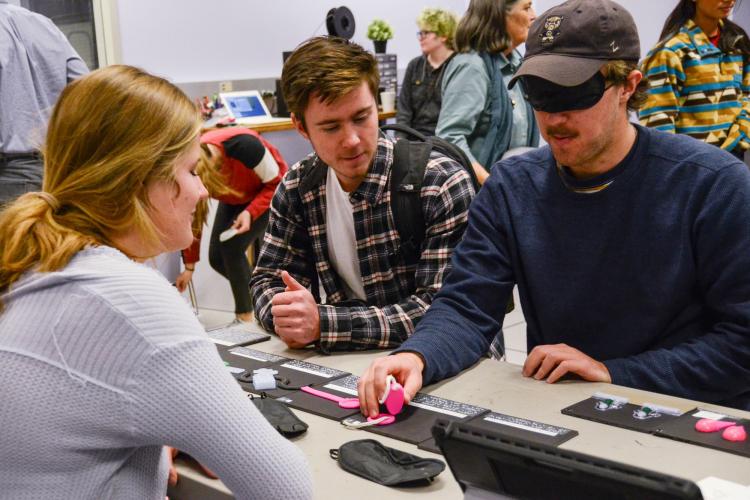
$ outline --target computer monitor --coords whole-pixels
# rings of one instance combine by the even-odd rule
[[[657,500],[702,500],[702,494],[694,482],[632,466],[550,446],[474,427],[470,424],[453,421],[438,420],[431,430],[435,439],[467,499],[483,499],[576,500],[584,498],[600,498],[608,500],[642,499]]]

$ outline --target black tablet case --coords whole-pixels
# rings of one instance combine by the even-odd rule
[[[584,454],[522,439],[505,433],[483,430],[468,423],[439,420],[433,429],[433,434],[456,479],[468,498],[523,498],[527,500],[575,500],[591,498],[613,500],[647,499],[652,500],[702,500],[702,495],[696,484],[687,480]]]
[[[536,443],[540,443],[552,446],[558,446],[578,435],[577,431],[570,429],[512,416],[495,412],[477,416],[467,422],[475,428],[490,432],[498,432],[513,437]]]

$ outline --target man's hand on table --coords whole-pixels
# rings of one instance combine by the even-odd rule
[[[578,350],[565,344],[556,344],[554,345],[541,345],[534,348],[529,354],[523,366],[522,374],[526,377],[532,377],[538,380],[546,379],[547,383],[555,383],[568,373],[576,374],[587,381],[611,383],[611,376],[605,364],[598,361]]]
[[[410,352],[402,352],[397,354],[383,357],[376,360],[372,363],[360,378],[358,386],[358,394],[360,402],[360,408],[363,415],[373,417],[379,415],[379,398],[384,394],[387,375],[393,375],[398,382],[403,386],[404,390],[405,403],[408,404],[422,386],[422,372],[424,368],[424,361],[418,354]]]

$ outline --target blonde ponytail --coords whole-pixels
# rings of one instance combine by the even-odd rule
[[[87,245],[95,243],[94,239],[67,228],[56,220],[54,213],[60,206],[51,194],[43,192],[31,192],[23,195],[0,213],[0,288],[0,292],[6,291],[13,282],[29,269],[37,265],[40,273],[58,269],[66,264],[72,256]],[[0,301],[0,312],[4,304]]]

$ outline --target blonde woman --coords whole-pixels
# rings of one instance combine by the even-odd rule
[[[422,55],[409,61],[400,90],[396,119],[397,123],[408,126],[428,136],[434,136],[441,105],[441,87],[443,72],[454,54],[454,46],[453,41],[458,18],[452,12],[437,8],[425,8],[417,19],[418,30],[417,35]]]
[[[208,194],[194,170],[199,156],[199,118],[190,100],[169,82],[128,66],[109,66],[73,82],[63,91],[51,117],[44,151],[45,171],[42,191],[23,194],[0,214],[0,378],[3,408],[0,429],[0,491],[9,498],[123,498],[164,499],[169,463],[164,444],[183,449],[217,473],[238,498],[305,498],[311,495],[310,474],[302,454],[265,421],[230,376],[196,319],[174,288],[140,260],[186,247],[192,240],[191,224],[196,204]]]

